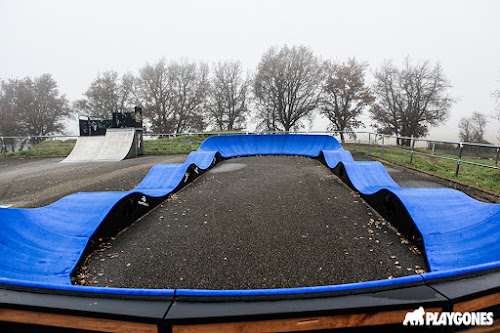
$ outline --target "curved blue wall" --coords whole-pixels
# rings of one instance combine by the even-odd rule
[[[395,183],[380,162],[355,162],[349,152],[344,150],[334,137],[323,135],[304,135],[272,134],[268,135],[238,135],[210,137],[181,164],[160,164],[153,167],[141,183],[134,190],[126,192],[100,192],[71,194],[46,207],[30,209],[0,208],[0,283],[32,287],[94,292],[153,295],[172,295],[174,290],[121,289],[73,286],[70,279],[70,275],[78,263],[90,239],[105,219],[122,201],[135,196],[146,196],[148,200],[165,197],[182,183],[188,170],[194,166],[204,170],[211,166],[218,154],[224,158],[254,155],[296,155],[317,157],[322,154],[327,165],[332,169],[340,165],[344,167],[350,182],[363,195],[370,196],[386,190],[399,199],[421,234],[431,273],[393,279],[343,285],[288,289],[215,291],[197,290],[177,290],[177,295],[260,295],[320,292],[393,285],[458,274],[500,266],[500,205],[479,202],[456,190],[445,188],[402,188]]]

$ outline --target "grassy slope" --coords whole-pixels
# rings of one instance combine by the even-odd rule
[[[61,140],[47,140],[33,146],[31,150],[25,150],[17,152],[11,153],[13,152],[0,155],[0,158],[23,158],[46,157],[64,157],[68,155],[72,150],[76,142],[76,139],[63,141]]]
[[[412,164],[410,164],[410,152],[394,150],[385,148],[383,159],[389,161],[399,164],[409,166],[451,179],[458,180],[458,181],[495,192],[500,194],[500,170],[493,169],[462,163],[460,165],[458,178],[454,177],[457,165],[456,161],[442,159],[435,157],[414,154]],[[476,160],[478,159],[464,158],[464,160],[472,162],[490,165],[494,165],[494,162],[486,159]],[[382,152],[380,147],[372,147],[371,151],[371,155],[381,159]],[[361,152],[368,153],[368,147],[365,145],[358,145],[356,150]],[[457,157],[436,151],[436,154],[447,157],[455,158]]]

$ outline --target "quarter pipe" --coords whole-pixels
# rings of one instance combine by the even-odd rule
[[[108,129],[105,136],[82,136],[78,138],[74,148],[67,158],[62,161],[62,163],[75,162],[91,162],[114,161],[119,161],[128,158],[134,157],[141,153],[141,144],[142,140],[138,137],[142,136],[142,131],[134,128],[128,128],[124,129]]]

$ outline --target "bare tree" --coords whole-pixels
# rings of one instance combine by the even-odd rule
[[[486,128],[487,123],[486,116],[480,113],[476,112],[474,112],[471,117],[472,123],[475,128],[475,134],[472,142],[487,143],[488,143],[484,138],[485,126]]]
[[[161,59],[153,65],[147,64],[140,70],[139,81],[139,92],[142,104],[144,108],[143,113],[144,118],[150,121],[153,132],[166,133],[173,132],[174,127],[172,120],[174,112],[170,106],[170,97],[171,93],[170,84],[170,79],[167,66],[165,59]]]
[[[256,97],[258,128],[268,130],[280,130],[289,131],[300,127],[303,119],[312,117],[312,112],[318,107],[321,90],[321,67],[318,59],[311,50],[303,46],[290,48],[286,45],[279,50],[275,47],[268,49],[262,57],[257,70],[253,85],[253,90]]]
[[[474,129],[471,118],[462,117],[460,120],[458,127],[459,129],[459,139],[463,142],[473,142],[472,140]]]
[[[205,115],[204,115],[207,98],[207,92],[209,84],[208,78],[209,70],[208,66],[202,63],[198,64],[184,60],[179,62],[172,62],[169,67],[170,78],[171,82],[172,100],[171,106],[174,110],[175,132],[177,133],[189,130],[200,131],[206,128]]]
[[[135,96],[135,77],[129,73],[124,75],[120,78],[119,74],[115,71],[107,71],[98,75],[91,84],[88,90],[83,94],[84,98],[79,100],[74,103],[75,109],[89,115],[101,118],[109,118],[112,112],[124,112],[130,109],[136,104],[137,96]]]
[[[365,108],[373,102],[374,98],[371,94],[369,88],[365,83],[365,72],[368,65],[363,63],[358,62],[353,58],[344,63],[340,64],[329,62],[325,62],[324,66],[325,74],[325,80],[323,86],[324,92],[321,105],[321,112],[330,122],[330,129],[337,131],[347,131],[352,130],[362,125],[362,122],[358,119]],[[345,142],[344,132],[340,132],[341,141]]]
[[[462,117],[459,123],[459,137],[462,142],[467,142],[488,143],[484,138],[484,129],[487,123],[486,118],[482,113],[475,112],[469,117]]]
[[[27,77],[23,79],[14,79],[3,82],[0,87],[0,134],[7,135],[42,136],[50,134],[62,133],[64,128],[63,120],[71,114],[71,110],[68,102],[65,96],[60,94],[57,83],[50,74],[44,74],[38,77]]]
[[[495,97],[497,103],[495,112],[492,117],[497,120],[500,121],[500,88],[493,92],[493,97]],[[497,131],[498,135],[497,138],[500,142],[500,126],[497,127]]]
[[[136,106],[140,103],[139,101],[138,78],[133,74],[129,72],[122,75],[120,85],[119,96],[120,96],[119,100],[118,111],[122,111],[129,110]]]
[[[20,116],[18,109],[22,99],[20,90],[21,80],[10,80],[8,81],[2,81],[0,85],[0,135],[5,136],[19,136],[24,135],[19,118]]]
[[[243,78],[241,63],[238,61],[229,61],[225,62],[220,62],[214,65],[213,72],[210,82],[208,110],[208,114],[215,126],[219,130],[238,130],[244,127],[248,111],[247,98],[250,82],[248,78]]]
[[[445,76],[440,65],[431,66],[430,62],[426,61],[420,64],[412,64],[409,58],[406,58],[404,67],[400,69],[395,67],[392,63],[386,62],[375,74],[374,93],[376,97],[376,101],[370,110],[372,118],[376,121],[376,126],[380,133],[411,137],[422,137],[428,134],[429,127],[438,125],[444,122],[447,118],[448,111],[455,100],[446,93],[451,86],[449,81]],[[409,144],[409,140],[404,140],[403,144]]]
[[[139,87],[139,92],[144,109],[144,117],[149,120],[153,131],[161,133],[178,133],[187,130],[203,130],[206,125],[203,116],[204,106],[206,102],[206,96],[208,85],[208,66],[204,64],[198,64],[186,61],[167,63],[164,58],[153,65],[146,65],[140,70]]]

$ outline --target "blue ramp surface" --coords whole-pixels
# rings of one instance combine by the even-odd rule
[[[294,294],[310,292],[320,292],[400,284],[435,276],[450,275],[493,267],[500,267],[500,205],[479,202],[456,190],[445,188],[422,189],[402,188],[395,183],[380,162],[355,162],[349,152],[344,150],[335,138],[325,135],[308,135],[273,134],[269,135],[238,135],[210,137],[181,164],[160,164],[153,167],[141,183],[131,191],[113,192],[75,193],[45,207],[30,209],[0,208],[0,283],[70,290],[130,294],[165,295],[172,291],[137,290],[82,287],[71,285],[70,275],[77,265],[91,238],[113,213],[122,203],[130,201],[146,203],[163,199],[182,184],[188,181],[190,173],[205,170],[215,163],[217,156],[224,158],[255,155],[296,155],[322,158],[331,169],[343,168],[350,182],[355,189],[368,198],[381,193],[389,193],[402,204],[411,220],[422,235],[424,248],[431,273],[396,279],[358,283],[342,286],[326,286],[288,290],[248,291],[221,291],[225,295],[260,294]],[[198,294],[217,294],[219,291],[183,291],[178,291],[187,295]]]

